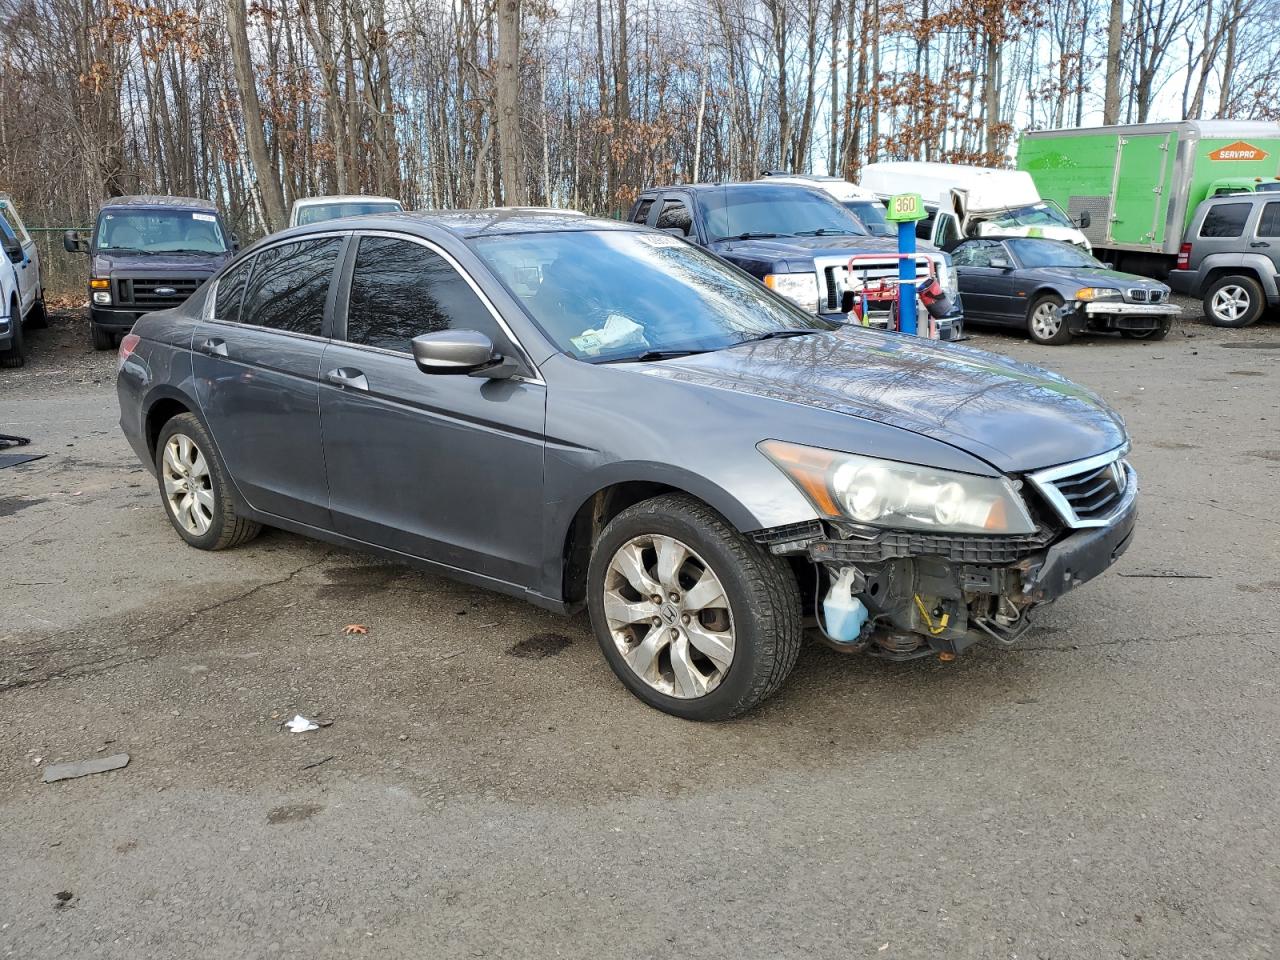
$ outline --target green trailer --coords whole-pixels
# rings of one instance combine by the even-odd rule
[[[1173,264],[1191,215],[1202,200],[1217,193],[1280,188],[1280,123],[1214,120],[1108,126],[1027,132],[1020,138],[1016,167],[1030,173],[1042,198],[1054,200],[1078,223],[1098,253],[1133,271],[1161,276]]]

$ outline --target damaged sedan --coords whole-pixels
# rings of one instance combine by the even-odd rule
[[[1137,489],[1124,422],[1094,394],[1056,375],[984,352],[824,320],[805,311],[704,250],[644,226],[523,209],[356,218],[285,231],[240,254],[182,306],[143,317],[120,346],[121,427],[140,458],[155,473],[161,502],[178,535],[195,548],[214,550],[243,544],[265,524],[429,569],[569,614],[585,608],[605,659],[624,685],[644,702],[679,717],[708,721],[742,714],[778,690],[795,663],[807,628],[838,649],[893,659],[957,655],[977,641],[1014,645],[1028,628],[1034,611],[1106,570],[1132,540]]]

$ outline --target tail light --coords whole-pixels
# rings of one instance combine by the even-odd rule
[[[121,369],[140,343],[140,337],[132,333],[128,333],[122,337],[118,350],[117,369]]]
[[[1185,270],[1190,269],[1190,262],[1192,247],[1192,243],[1183,243],[1180,248],[1177,257],[1176,268],[1180,270]]]

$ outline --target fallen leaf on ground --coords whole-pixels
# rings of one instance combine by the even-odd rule
[[[368,628],[361,624],[348,624],[343,629],[344,635],[364,635],[368,633]]]

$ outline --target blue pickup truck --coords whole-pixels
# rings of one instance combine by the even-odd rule
[[[822,192],[802,185],[767,182],[686,185],[651,188],[640,193],[627,218],[683,237],[714,252],[809,311],[839,322],[847,322],[848,291],[856,293],[865,285],[899,274],[896,240],[871,235],[857,218]],[[917,274],[923,276],[931,264],[952,307],[942,327],[952,340],[961,337],[963,309],[949,255],[929,245],[921,243],[917,255]],[[850,258],[858,255],[854,270],[848,270]]]

